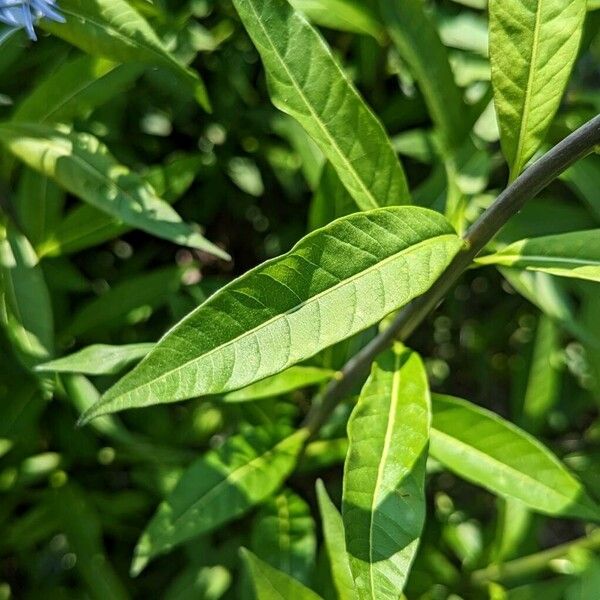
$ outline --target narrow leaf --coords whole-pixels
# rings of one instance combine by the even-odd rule
[[[516,242],[491,255],[478,258],[477,263],[482,264],[494,264],[523,269],[530,271],[539,271],[558,276],[583,279],[592,281],[600,282],[600,229],[596,229],[527,239]]]
[[[210,451],[190,466],[181,477],[172,493],[160,506],[145,530],[136,548],[131,574],[136,575],[143,569],[150,559],[192,538],[211,531],[224,524],[241,516],[275,492],[293,469],[307,435],[306,430],[300,430],[290,436],[286,427],[260,428],[254,427],[230,438],[219,449]]]
[[[600,519],[600,511],[596,505],[587,495],[582,485],[548,449],[534,438],[514,425],[491,412],[460,399],[448,396],[434,395],[432,400],[433,416],[430,453],[440,462],[460,476],[501,496],[518,500],[533,510],[551,515],[596,520]]]
[[[322,481],[318,479],[316,487],[319,506],[321,516],[324,540],[332,576],[339,600],[354,600],[357,596],[346,550],[345,532],[342,517],[330,498]]]
[[[338,172],[340,178],[363,211],[381,206],[411,203],[405,176],[382,125],[361,98],[317,31],[284,0],[233,0],[238,12],[261,56],[266,69],[272,100],[279,109],[297,119],[319,146]]]
[[[0,139],[14,155],[34,169],[51,178],[67,190],[95,207],[133,227],[138,228],[158,237],[203,250],[225,259],[229,258],[225,252],[208,241],[190,225],[184,223],[175,211],[155,194],[154,190],[136,174],[118,163],[100,141],[88,134],[70,132],[41,125],[18,123],[2,123],[0,127]]]
[[[210,110],[210,103],[203,83],[198,74],[181,63],[168,51],[146,20],[125,0],[61,0],[60,9],[67,19],[64,24],[42,19],[40,26],[90,54],[104,57],[121,63],[140,63],[167,67],[189,85],[196,99],[206,110]]]
[[[381,355],[375,362],[348,424],[349,449],[344,471],[343,519],[350,566],[360,600],[397,599],[403,589],[416,553],[425,518],[425,500],[424,483],[430,420],[429,391],[425,369],[418,355],[399,346]]]
[[[320,596],[305,586],[288,575],[268,565],[246,549],[242,549],[242,555],[252,580],[255,590],[257,600],[320,600]]]
[[[502,147],[510,167],[512,180],[518,176],[527,162],[540,146],[558,108],[578,52],[586,10],[586,0],[490,0],[489,7],[490,29],[490,54],[496,110],[500,126]]]
[[[368,327],[428,289],[463,244],[442,216],[425,208],[395,207],[350,215],[306,236],[287,254],[263,264],[221,289],[171,330],[140,365],[108,391],[101,402],[85,416],[85,421],[98,415],[128,408],[181,400],[200,395],[221,393],[240,388],[279,372]]]
[[[98,344],[90,346],[68,356],[36,366],[36,370],[41,371],[75,373],[81,373],[91,375],[106,375],[119,373],[123,368],[141,359],[153,348],[154,344],[150,343],[142,343],[122,346],[114,346]]]

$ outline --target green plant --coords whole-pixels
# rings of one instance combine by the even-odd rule
[[[5,499],[0,506],[0,597],[123,597],[304,599],[595,598],[597,594],[600,505],[598,480],[600,375],[600,206],[598,195],[600,9],[587,0],[490,0],[488,9],[479,0],[251,0],[213,1],[62,0],[36,25],[46,33],[30,46],[18,24],[34,39],[31,17],[0,1],[0,76],[8,82],[0,95],[0,172],[5,188],[0,197],[0,489]]]

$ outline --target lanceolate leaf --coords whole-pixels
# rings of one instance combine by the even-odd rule
[[[287,574],[272,567],[247,550],[243,549],[242,555],[249,571],[255,591],[257,600],[320,600],[320,596]]]
[[[248,428],[238,435],[231,437],[219,449],[211,451],[190,466],[181,477],[172,493],[160,506],[145,530],[136,548],[132,569],[134,575],[140,572],[152,557],[168,551],[180,543],[212,530],[242,515],[274,493],[294,468],[298,455],[307,436],[306,430],[300,430],[290,436],[287,428],[276,426],[268,428]]]
[[[341,515],[329,497],[322,481],[318,479],[316,488],[322,524],[324,541],[327,552],[332,577],[339,600],[355,600],[357,596],[346,550],[345,530]]]
[[[204,108],[210,111],[210,103],[203,83],[198,74],[176,60],[167,50],[146,20],[125,0],[61,0],[60,9],[68,21],[63,24],[43,19],[40,24],[47,30],[89,53],[124,63],[139,63],[164,66],[170,69],[190,85],[195,97]]]
[[[2,123],[0,127],[0,139],[12,153],[32,168],[53,179],[70,192],[97,208],[131,226],[176,243],[201,249],[222,258],[229,258],[225,252],[209,242],[190,225],[184,223],[174,209],[156,195],[152,187],[144,182],[142,178],[117,162],[102,143],[94,137],[88,134],[70,132],[41,125],[18,123]]]
[[[314,28],[284,0],[233,0],[238,12],[261,56],[265,66],[273,102],[281,110],[296,118],[313,138],[336,169],[342,181],[363,211],[381,206],[410,203],[405,175],[381,124],[360,97],[340,66],[333,57],[329,48]]]
[[[481,264],[495,264],[534,271],[540,271],[554,275],[600,282],[600,229],[595,229],[523,240],[514,243],[494,254],[478,258],[477,262]]]
[[[285,490],[264,504],[254,521],[252,536],[252,548],[257,555],[273,567],[286,573],[301,582],[306,583],[310,581],[315,559],[316,543],[314,522],[308,504],[300,497],[289,490]]]
[[[240,388],[281,371],[368,327],[429,288],[462,245],[442,215],[422,208],[394,207],[348,216],[308,235],[287,254],[267,262],[221,289],[170,331],[138,367],[109,390],[101,402],[85,416],[86,421],[98,415],[128,408],[180,400],[199,395],[221,393]]]
[[[600,519],[600,510],[587,495],[582,485],[552,453],[537,440],[514,425],[491,412],[460,399],[448,396],[434,395],[432,399],[433,417],[431,435],[431,454],[444,465],[462,477],[499,495],[518,500],[533,510],[551,515],[596,520]]]
[[[150,343],[141,343],[122,346],[112,346],[99,344],[90,346],[70,355],[38,366],[36,370],[54,372],[81,373],[91,375],[105,375],[118,373],[128,365],[141,359],[153,348],[154,344]]]
[[[381,600],[398,598],[404,586],[417,549],[425,517],[424,479],[430,421],[430,407],[428,383],[424,367],[418,355],[398,346],[378,357],[348,424],[349,449],[344,472],[343,518],[350,566],[360,600]]]
[[[502,146],[510,167],[512,180],[519,175],[525,165],[542,143],[546,132],[558,108],[578,51],[586,9],[586,0],[490,0],[490,53],[495,102],[500,128]]]

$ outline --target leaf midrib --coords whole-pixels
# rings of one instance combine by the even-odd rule
[[[237,342],[245,337],[253,335],[279,319],[287,316],[341,288],[360,278],[373,270],[379,269],[384,265],[397,259],[403,255],[410,254],[435,240],[450,239],[458,239],[455,234],[449,233],[435,236],[403,249],[368,268],[348,278],[284,312],[276,315],[255,327],[199,356],[197,356],[182,364],[139,386],[130,389],[113,397],[107,396],[104,402],[98,405],[98,408],[126,394],[130,394],[148,387],[161,380],[188,367],[195,362],[205,359],[215,353],[221,351]],[[229,289],[226,285],[220,292],[225,292]]]
[[[289,69],[283,58],[274,44],[268,31],[264,26],[256,9],[253,0],[248,0],[248,3],[251,8],[257,22],[266,37],[273,52],[283,67],[298,94],[308,109],[313,118],[327,138],[338,155],[359,185],[364,194],[368,197],[372,204],[374,209],[381,206],[369,190],[365,183],[342,151],[334,137],[329,131],[313,108],[312,104],[308,100],[293,74]],[[345,75],[338,66],[334,59],[333,64],[338,71],[341,77],[348,83]],[[350,89],[356,99],[360,102],[363,101],[355,94],[351,84]]]

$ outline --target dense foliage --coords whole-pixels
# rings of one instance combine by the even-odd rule
[[[0,599],[161,598],[290,600],[491,599],[597,600],[600,587],[600,459],[600,157],[600,6],[598,0],[391,0],[389,0],[0,0]]]

